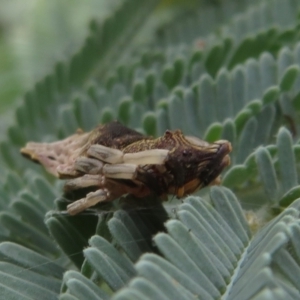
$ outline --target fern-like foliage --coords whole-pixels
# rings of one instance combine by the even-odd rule
[[[103,19],[91,21],[88,35],[81,49],[66,61],[57,63],[53,71],[24,96],[22,104],[16,109],[14,123],[0,141],[0,159],[2,175],[0,182],[0,299],[202,299],[300,299],[299,277],[300,273],[300,229],[299,225],[300,203],[299,169],[300,156],[299,135],[300,87],[299,0],[236,1],[232,0],[191,2],[171,1],[121,0],[115,3],[110,14]],[[115,119],[148,135],[159,136],[167,129],[181,129],[184,133],[198,136],[210,141],[226,139],[232,143],[231,166],[223,174],[223,187],[207,188],[179,203],[174,199],[164,204],[154,197],[139,200],[124,198],[76,216],[70,216],[65,213],[65,206],[74,199],[62,197],[62,184],[48,175],[39,167],[23,159],[18,150],[28,141],[51,141],[66,137],[78,129],[89,130],[99,123],[108,122]]]

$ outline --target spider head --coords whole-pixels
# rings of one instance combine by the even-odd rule
[[[166,164],[173,175],[174,180],[172,183],[171,192],[176,194],[179,198],[192,193],[196,190],[212,184],[218,184],[220,180],[220,174],[226,166],[227,167],[230,163],[230,159],[229,154],[232,149],[230,142],[224,140],[220,140],[213,143],[208,143],[195,137],[183,136],[181,132],[174,132],[172,136],[177,135],[177,142],[175,147],[171,150]]]

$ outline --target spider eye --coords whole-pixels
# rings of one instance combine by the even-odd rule
[[[186,157],[187,156],[190,154],[189,151],[185,150],[184,149],[182,154],[184,154],[182,155]]]

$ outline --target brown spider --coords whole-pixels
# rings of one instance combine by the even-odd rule
[[[63,140],[51,143],[38,143],[30,142],[20,151],[24,156],[43,165],[47,171],[60,178],[69,179],[65,184],[65,192],[73,191],[85,188],[90,188],[94,190],[88,193],[85,198],[72,202],[67,208],[69,214],[74,215],[100,202],[113,200],[125,194],[129,194],[139,197],[144,197],[153,193],[165,200],[168,194],[172,194],[180,198],[192,193],[201,188],[211,184],[218,184],[220,180],[219,175],[224,168],[230,164],[229,154],[232,148],[230,143],[225,140],[220,140],[210,144],[195,137],[184,136],[180,130],[172,131],[167,130],[163,136],[155,139],[141,134],[124,126],[118,122],[112,122],[96,128],[88,134],[80,131]]]

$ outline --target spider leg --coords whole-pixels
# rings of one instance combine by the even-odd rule
[[[81,174],[75,169],[73,165],[65,164],[61,164],[57,166],[56,171],[58,175],[58,178],[63,179],[72,178],[76,177]]]
[[[134,153],[129,153],[123,154],[121,150],[114,149],[100,145],[92,145],[86,153],[91,157],[97,158],[99,160],[112,164],[126,163],[139,165],[140,164],[163,164],[168,156],[169,152],[168,150],[160,149],[154,149],[142,151]]]
[[[143,172],[143,166],[148,165],[162,165],[165,161],[168,155],[169,151],[160,149],[154,149],[152,150],[148,150],[135,153],[130,153],[124,154],[123,159],[124,163],[118,164],[108,164],[104,165],[102,172],[105,177],[119,179],[126,179],[133,180],[137,178],[139,171]]]
[[[136,177],[136,171],[138,167],[138,165],[130,164],[113,164],[115,165],[106,164],[103,168],[103,175],[108,178],[121,179],[125,179],[134,180]]]
[[[143,197],[147,196],[151,193],[148,188],[142,184],[138,185],[134,187],[129,186],[125,183],[117,182],[112,179],[108,179],[105,183],[105,188],[100,189],[94,192],[88,193],[86,197],[73,202],[67,206],[67,210],[70,215],[75,215],[100,202],[104,202],[111,201],[123,195],[127,194],[131,194],[137,197]]]
[[[100,174],[102,170],[104,164],[100,161],[96,159],[85,157],[80,157],[76,159],[75,163],[75,167],[74,167],[76,170],[86,174],[92,174],[97,175],[95,174]]]
[[[134,153],[125,153],[123,159],[124,163],[128,163],[138,165],[155,164],[157,165],[162,164],[165,162],[169,152],[168,150],[160,149],[150,149],[152,150],[147,150]]]
[[[49,143],[39,143],[31,142],[27,143],[25,147],[21,149],[21,153],[26,157],[34,161],[39,163],[45,167],[47,171],[59,178],[73,177],[77,175],[76,171],[72,168],[75,158],[81,153],[85,146],[88,140],[89,133],[77,133],[63,140],[55,142]]]
[[[72,203],[67,206],[67,210],[70,215],[75,215],[85,210],[90,207],[95,205],[100,202],[102,202],[108,200],[109,196],[109,192],[105,189],[100,189],[96,191],[88,193],[86,197],[76,201]]]
[[[98,145],[91,145],[87,152],[88,155],[102,161],[113,164],[120,163],[124,162],[123,161],[123,152],[119,150],[115,149],[114,149],[100,145],[96,144]]]
[[[77,190],[82,188],[86,188],[96,186],[101,187],[99,186],[103,186],[104,179],[102,175],[94,175],[86,174],[82,176],[77,178],[66,181],[64,188],[65,191],[70,191]]]
[[[166,181],[170,180],[170,176],[167,174],[165,174],[166,170],[163,165],[146,165],[124,164],[117,164],[113,165],[105,165],[103,168],[103,175],[108,179],[115,180],[130,180],[136,185],[133,189],[128,185],[125,191],[138,197],[141,197],[147,189],[146,195],[153,192],[159,195],[163,194],[167,192],[167,187],[168,183]],[[116,187],[114,188],[109,188],[110,191],[114,192],[121,187]],[[121,185],[120,181],[118,181],[118,184]]]
[[[93,192],[88,193],[86,197],[78,200],[68,205],[67,209],[70,215],[74,215],[100,202],[113,200],[125,194],[131,194],[139,197],[143,197],[152,191],[147,186],[148,179],[155,178],[155,174],[148,174],[148,170],[151,170],[151,165],[155,165],[161,169],[170,151],[157,149],[138,152],[137,153],[123,154],[123,152],[100,145],[92,145],[89,149],[87,153],[89,157],[80,157],[75,160],[74,170],[84,173],[89,173],[80,177],[67,181],[65,185],[65,191],[71,191],[89,187],[95,187],[100,189]],[[126,180],[133,181],[130,185]],[[155,186],[156,180],[153,183]]]

